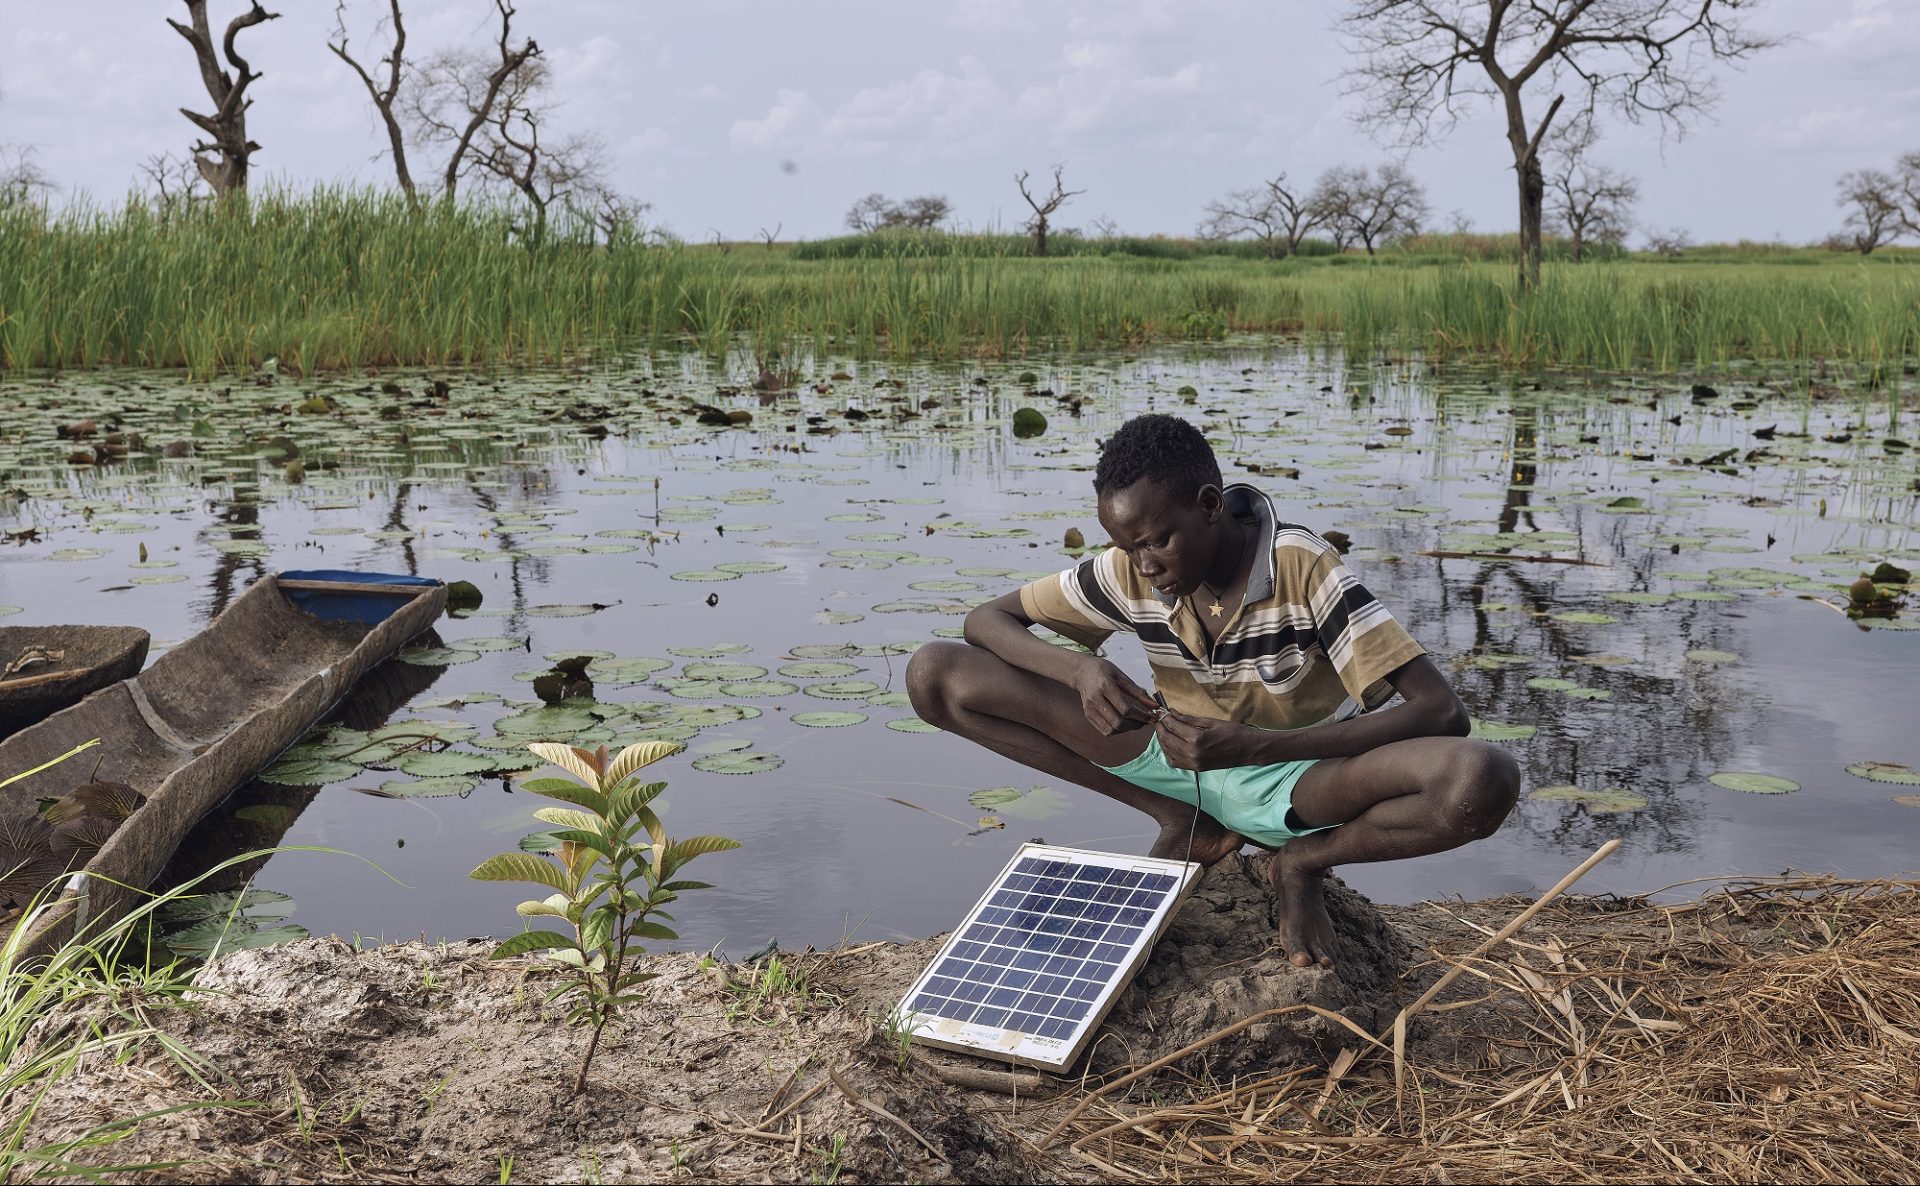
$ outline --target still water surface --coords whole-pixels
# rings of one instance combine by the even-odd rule
[[[916,723],[901,694],[907,651],[958,629],[967,606],[1073,562],[1061,543],[1069,527],[1100,543],[1089,481],[1098,441],[1130,414],[1173,410],[1205,426],[1230,474],[1272,493],[1288,519],[1352,536],[1350,563],[1451,674],[1476,719],[1509,729],[1532,792],[1496,837],[1452,854],[1342,871],[1362,892],[1391,901],[1525,891],[1548,884],[1609,836],[1626,843],[1582,888],[1636,893],[1693,877],[1806,870],[1872,877],[1912,869],[1920,811],[1843,767],[1866,760],[1920,765],[1920,638],[1901,620],[1869,631],[1819,603],[1880,560],[1920,565],[1913,453],[1884,443],[1911,430],[1886,392],[1812,400],[1757,381],[1722,383],[1711,399],[1677,380],[1393,368],[1354,374],[1335,357],[1292,345],[1047,365],[823,368],[770,397],[694,359],[639,360],[570,372],[199,383],[149,373],[68,376],[0,384],[0,523],[37,536],[0,552],[0,600],[11,620],[142,624],[162,646],[191,634],[259,573],[285,568],[361,568],[473,581],[486,597],[479,613],[439,623],[441,647],[384,672],[381,703],[351,723],[464,722],[456,754],[510,755],[550,657],[593,653],[601,715],[552,717],[554,729],[588,742],[683,735],[690,751],[660,764],[672,833],[725,833],[744,845],[693,867],[716,886],[680,903],[685,946],[828,943],[944,930],[1022,840],[1144,852],[1152,833],[1129,811]],[[468,870],[529,832],[536,800],[493,773],[462,794],[406,795],[407,772],[368,767],[317,789],[260,784],[244,789],[182,854],[181,868],[275,837],[366,857],[286,852],[259,870],[257,885],[292,894],[309,930],[389,939],[512,933],[518,888],[467,881]],[[86,416],[145,434],[127,461],[71,467],[53,426]],[[1709,781],[1729,771],[1772,775],[1800,785],[1791,793],[1747,794]],[[1020,405],[1048,413],[1046,434],[1016,439],[1009,420]],[[700,425],[694,402],[750,413],[749,425]],[[1131,639],[1115,638],[1108,652],[1144,683],[1147,669]],[[1422,555],[1438,551],[1585,560],[1578,564]]]

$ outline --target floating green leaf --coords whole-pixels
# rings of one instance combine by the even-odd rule
[[[1721,650],[1707,649],[1702,649],[1687,650],[1685,657],[1691,662],[1720,665],[1737,663],[1741,659],[1737,654]]]
[[[1014,786],[1006,786],[982,789],[971,793],[968,799],[969,805],[977,809],[1026,820],[1041,820],[1061,814],[1071,805],[1067,795],[1049,786],[1036,785],[1024,789]]]
[[[1902,785],[1920,785],[1920,772],[1904,764],[1878,761],[1861,761],[1845,766],[1846,772],[1872,781]]]
[[[1638,810],[1647,807],[1649,802],[1645,795],[1620,788],[1590,789],[1569,785],[1542,788],[1532,792],[1528,797],[1538,800],[1576,802],[1584,805],[1591,813],[1602,814]]]
[[[1523,740],[1533,737],[1537,731],[1537,726],[1525,724],[1508,724],[1471,717],[1470,736],[1489,741]]]
[[[1780,794],[1799,790],[1801,785],[1783,777],[1754,772],[1722,771],[1709,776],[1709,782],[1726,789],[1757,794]]]
[[[808,685],[802,689],[807,695],[832,699],[863,699],[880,690],[880,685],[870,681],[854,680],[828,682]]]
[[[479,785],[475,777],[455,774],[423,777],[412,780],[391,780],[380,784],[379,791],[384,795],[401,798],[450,797],[465,795]]]
[[[863,723],[869,719],[866,714],[853,711],[835,711],[829,710],[797,713],[789,718],[793,723],[807,727],[824,728],[835,728]]]
[[[784,759],[777,754],[754,751],[737,751],[710,755],[695,759],[692,763],[693,768],[712,773],[732,775],[744,775],[762,773],[777,769],[784,764]]]
[[[857,674],[861,669],[856,665],[842,662],[819,661],[815,662],[797,662],[784,665],[777,670],[780,675],[798,679],[815,679],[836,678]]]

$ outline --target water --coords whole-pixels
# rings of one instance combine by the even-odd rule
[[[957,630],[967,606],[1072,562],[1060,542],[1070,526],[1099,543],[1089,483],[1098,439],[1133,413],[1170,409],[1205,425],[1231,478],[1255,477],[1291,520],[1352,535],[1350,563],[1436,657],[1478,719],[1536,730],[1513,742],[1529,786],[1627,791],[1622,804],[1527,797],[1497,836],[1454,853],[1341,871],[1362,892],[1394,902],[1541,888],[1610,836],[1626,843],[1582,888],[1637,893],[1693,877],[1807,870],[1871,877],[1910,869],[1920,811],[1843,767],[1862,760],[1920,764],[1913,686],[1920,636],[1898,627],[1867,630],[1817,603],[1879,560],[1920,562],[1913,453],[1882,444],[1904,429],[1886,393],[1815,400],[1744,381],[1697,401],[1685,381],[1402,367],[1350,374],[1336,356],[1293,347],[1160,353],[1051,366],[855,367],[847,380],[809,373],[795,395],[764,398],[694,359],[639,360],[564,372],[462,377],[440,398],[423,374],[202,384],[143,371],[18,380],[0,386],[0,524],[34,537],[0,551],[0,604],[23,610],[8,620],[141,624],[164,646],[192,634],[256,575],[285,567],[406,571],[477,584],[484,609],[437,626],[457,664],[403,667],[389,698],[414,697],[392,720],[468,722],[475,734],[456,751],[500,755],[492,723],[536,701],[527,679],[555,655],[593,651],[672,662],[640,683],[595,685],[614,718],[584,738],[631,740],[694,706],[743,705],[757,717],[681,724],[691,752],[662,763],[670,831],[734,836],[742,850],[700,859],[691,872],[719,888],[690,894],[677,911],[685,944],[733,949],[922,935],[944,929],[1024,839],[1142,852],[1152,837],[1143,817],[938,732],[914,732],[901,677],[912,645]],[[281,853],[259,870],[257,885],[291,894],[311,931],[390,939],[513,933],[518,887],[469,882],[467,872],[532,829],[536,798],[491,775],[463,796],[382,798],[360,793],[410,776],[371,768],[317,790],[253,784],[205,826],[178,864],[183,871],[264,837],[358,854]],[[117,425],[145,435],[129,460],[84,468],[63,460]],[[1801,784],[1792,794],[1747,794],[1710,783],[1717,772],[1764,772]],[[728,686],[671,682],[713,662],[752,665]],[[1582,565],[1421,556],[1503,550],[1592,561]],[[690,400],[751,413],[745,427],[700,426]],[[1051,417],[1044,436],[1014,439],[1010,411],[1031,404]],[[976,806],[975,791],[1037,785],[1060,791]],[[865,714],[847,727],[804,727],[790,718],[824,710]],[[764,772],[728,776],[689,765],[744,756]],[[88,415],[99,430],[79,443],[55,438],[55,426]],[[1142,682],[1146,665],[1124,637],[1109,653]],[[175,439],[191,456],[158,456]]]

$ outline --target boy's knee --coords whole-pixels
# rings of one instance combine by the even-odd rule
[[[911,704],[921,718],[935,724],[950,713],[953,677],[959,657],[956,653],[967,649],[965,644],[946,642],[932,642],[917,648],[911,656],[907,666],[905,682]]]
[[[1520,768],[1512,755],[1497,745],[1479,741],[1462,741],[1449,762],[1443,795],[1446,821],[1463,839],[1479,839],[1494,833],[1516,804],[1521,781]]]

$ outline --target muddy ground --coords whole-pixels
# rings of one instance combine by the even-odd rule
[[[1082,1181],[1113,1176],[1042,1137],[1088,1083],[1155,1060],[1258,1011],[1307,1002],[1324,1010],[1256,1025],[1124,1090],[1132,1101],[1332,1058],[1355,1040],[1345,1024],[1376,1034],[1446,966],[1434,953],[1463,954],[1525,903],[1509,901],[1377,907],[1335,884],[1332,896],[1343,958],[1337,971],[1293,969],[1276,948],[1258,861],[1236,857],[1210,870],[1111,1017],[1076,1079],[1008,1072],[980,1059],[899,1045],[880,1021],[938,947],[938,939],[786,955],[783,964],[805,978],[803,991],[770,991],[765,968],[719,967],[692,953],[657,958],[645,1001],[602,1042],[585,1094],[570,1089],[587,1036],[542,1002],[555,974],[526,960],[489,962],[490,943],[398,944],[361,951],[334,937],[225,956],[204,973],[188,1004],[148,1008],[149,1022],[203,1060],[196,1073],[151,1041],[122,1061],[95,1059],[55,1085],[30,1118],[28,1145],[43,1146],[121,1130],[114,1142],[73,1149],[71,1160],[92,1166],[159,1165],[121,1180],[208,1181]],[[1496,1001],[1470,1002],[1480,990],[1469,977],[1445,995],[1468,1004],[1423,1015],[1409,1034],[1409,1056],[1468,1066],[1523,1020]],[[1596,899],[1586,908],[1596,928],[1610,925],[1610,903]],[[42,1023],[50,1035],[81,1020],[67,1012]],[[23,1100],[4,1104],[9,1124],[20,1117]]]

